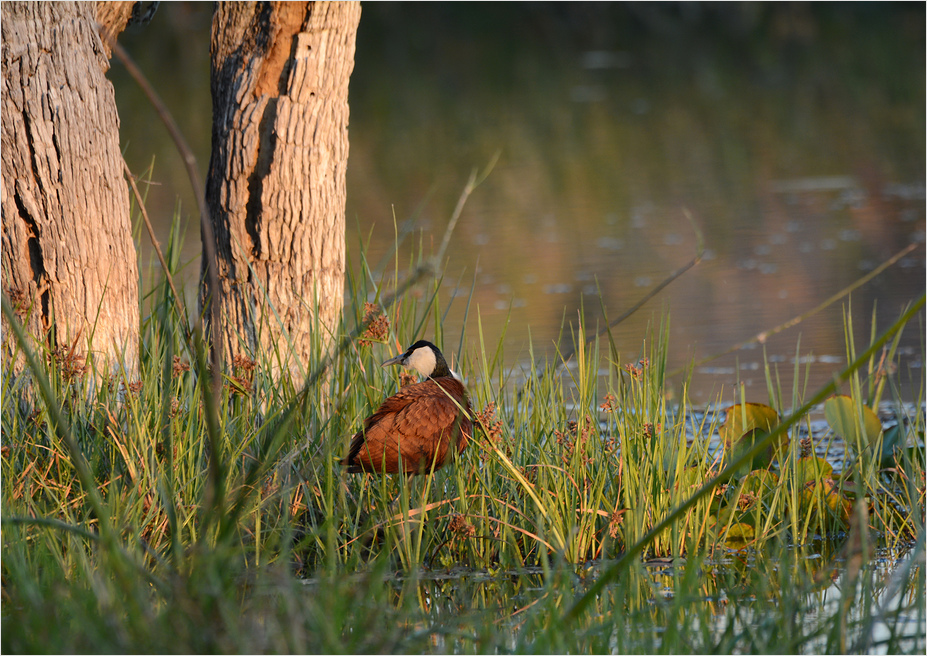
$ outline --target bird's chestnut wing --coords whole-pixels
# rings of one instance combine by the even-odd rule
[[[384,402],[365,422],[365,429],[354,436],[348,459],[369,469],[394,473],[399,471],[400,456],[404,471],[430,468],[432,461],[443,464],[448,444],[447,436],[459,439],[458,450],[462,449],[472,432],[471,420],[462,413],[457,404],[467,408],[462,386],[459,391],[449,384],[447,391],[432,380],[404,388]],[[456,403],[449,395],[456,397]]]

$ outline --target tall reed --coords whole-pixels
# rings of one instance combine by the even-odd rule
[[[623,361],[608,333],[587,344],[583,312],[572,327],[573,355],[520,370],[507,368],[502,336],[490,339],[469,299],[457,353],[445,340],[440,276],[406,294],[398,265],[390,278],[374,271],[361,251],[359,272],[350,274],[344,333],[359,333],[334,355],[319,347],[306,369],[311,385],[298,389],[267,376],[280,353],[231,363],[213,408],[204,342],[188,336],[167,284],[159,279],[144,299],[140,379],[106,378],[91,357],[85,363],[22,340],[17,347],[34,359],[26,376],[15,376],[7,361],[2,382],[3,648],[12,651],[490,651],[712,651],[781,649],[784,634],[795,651],[871,645],[871,616],[890,627],[887,646],[918,649],[924,636],[905,643],[902,622],[923,599],[923,457],[905,447],[888,469],[866,456],[833,481],[828,495],[802,502],[808,481],[800,445],[805,433],[793,427],[788,451],[770,471],[737,475],[705,487],[723,465],[707,439],[720,428],[717,413],[694,420],[682,382],[676,405],[667,402],[668,315],[656,320],[639,354]],[[382,370],[378,363],[423,335],[442,345],[468,381],[478,434],[456,465],[417,480],[345,474],[338,464],[350,436],[369,412],[398,386],[398,372]],[[852,534],[866,554],[879,545],[898,551],[916,541],[908,568],[887,583],[865,566],[855,572],[851,603],[831,608],[821,592],[824,581],[791,546]],[[850,395],[861,407],[894,390],[894,377],[869,358],[869,370],[851,372]],[[796,363],[790,391],[781,387],[778,371],[768,367],[769,397],[782,417],[810,400]],[[923,411],[895,404],[908,437],[923,437]],[[420,243],[409,256],[407,280],[427,258]],[[171,239],[165,260],[179,273],[179,240]],[[634,553],[618,579],[604,563]],[[735,571],[717,564],[722,555],[752,564]],[[645,567],[639,556],[664,559],[665,572]],[[581,600],[584,611],[570,616],[569,631],[561,616]],[[470,573],[469,577],[435,580],[432,572]],[[849,511],[829,506],[833,494],[849,503]],[[796,622],[797,614],[814,612],[819,621]],[[865,505],[869,519],[855,521],[852,514]],[[859,354],[848,336],[849,359]],[[7,321],[16,318],[4,300]]]

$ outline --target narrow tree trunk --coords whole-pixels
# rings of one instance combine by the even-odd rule
[[[106,369],[114,370],[123,362],[132,376],[136,370],[139,329],[138,271],[136,253],[131,234],[129,200],[119,142],[119,125],[113,88],[104,74],[109,64],[95,27],[95,3],[53,2],[6,2],[2,4],[2,183],[2,246],[3,290],[32,335],[51,349],[68,349],[72,362],[93,352]],[[13,348],[8,329],[4,331],[4,355],[8,358]]]
[[[348,81],[353,68],[355,36],[360,14],[359,3],[325,2],[219,2],[213,21],[212,41],[213,144],[206,193],[217,241],[219,288],[206,291],[218,303],[225,353],[270,362],[274,372],[298,379],[310,368],[313,344],[326,346],[336,331],[343,306],[345,176],[348,153]]]

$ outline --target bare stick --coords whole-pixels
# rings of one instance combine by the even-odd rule
[[[204,191],[197,172],[195,157],[168,109],[142,73],[121,46],[97,24],[97,30],[148,98],[166,127],[183,159],[199,210],[202,241],[209,287],[213,295],[219,295],[218,273],[215,238],[205,201]],[[212,362],[211,385],[203,387],[203,395],[207,435],[212,451],[209,461],[208,483],[205,492],[205,506],[219,512],[206,514],[207,521],[214,516],[224,516],[224,490],[221,484],[222,477],[221,452],[219,439],[218,412],[223,366],[223,346],[220,336],[218,305],[214,299],[203,298],[204,303],[208,302],[210,335],[209,348]],[[198,368],[205,373],[205,363],[197,354]],[[204,539],[209,533],[208,526],[204,526],[201,535]],[[197,318],[197,328],[203,319]]]
[[[456,206],[446,228],[444,236],[437,254],[433,259],[434,261],[436,270],[440,266],[449,243],[452,234],[461,215],[467,200],[472,193],[488,176],[498,161],[502,151],[497,151],[490,162],[479,175],[476,169],[472,171],[467,183],[459,198]]]

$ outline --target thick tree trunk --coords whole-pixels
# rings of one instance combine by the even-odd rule
[[[104,52],[109,59],[111,53],[108,41],[113,40],[122,32],[133,17],[133,12],[138,13],[141,3],[130,0],[112,1],[98,0],[95,4],[96,20],[102,26],[103,38],[101,39]]]
[[[2,245],[3,291],[31,334],[51,349],[67,348],[72,356],[85,357],[92,351],[103,369],[115,370],[122,362],[133,376],[138,360],[139,310],[137,257],[131,234],[129,200],[119,142],[119,124],[112,85],[105,77],[108,61],[95,27],[96,7],[94,3],[6,2],[2,4],[2,187]],[[9,357],[12,348],[8,330],[4,331],[4,356]]]
[[[206,290],[218,303],[225,353],[271,363],[273,372],[297,378],[309,369],[313,343],[325,345],[335,333],[343,308],[345,175],[348,153],[348,82],[353,69],[355,37],[360,14],[359,3],[323,2],[219,2],[214,18],[212,33],[213,142],[206,194],[217,239],[219,290]]]

